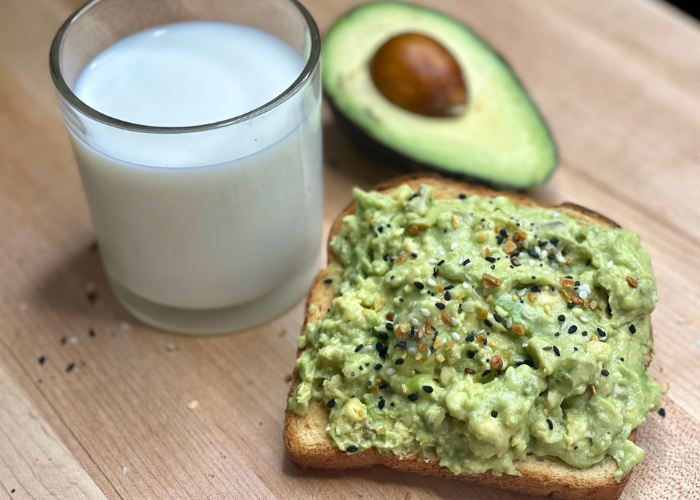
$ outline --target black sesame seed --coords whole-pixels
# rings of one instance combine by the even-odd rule
[[[503,322],[502,321],[502,319],[499,314],[494,313],[493,316],[494,320],[499,323]]]
[[[467,259],[463,261],[462,264],[464,266],[465,266],[470,263],[470,259]]]
[[[488,369],[484,371],[481,376],[484,377],[488,376],[491,372],[491,371],[492,370]]]
[[[417,289],[421,290],[424,289],[424,284],[419,281],[414,281],[414,285]]]
[[[488,343],[488,340],[486,338],[482,340],[484,341],[482,343],[485,347]],[[488,331],[487,334],[489,333]]]
[[[39,364],[42,365],[45,363],[45,358],[46,360],[45,356],[40,356],[38,359]]]
[[[396,358],[395,365],[399,365],[404,364],[404,359],[400,358],[398,358],[397,360]]]
[[[553,347],[551,346],[546,346],[542,348],[544,349],[543,350],[547,351],[552,350]]]
[[[379,332],[378,336],[383,340],[387,340],[388,338],[388,334],[385,332]]]
[[[660,408],[658,411],[658,413],[661,417],[665,417],[666,416],[666,412],[664,408]]]
[[[384,383],[384,384],[379,385],[379,389],[382,390],[387,389],[389,387],[388,383]]]
[[[575,281],[575,282],[574,286],[577,287],[581,286],[580,285],[580,281]]]
[[[437,267],[434,267],[433,272],[433,278],[436,278],[438,274],[438,272]]]
[[[350,373],[350,377],[354,377],[356,375],[354,371]]]
[[[355,352],[359,352],[363,347],[363,344],[359,344],[354,350]]]
[[[410,394],[409,396],[408,394],[408,399],[413,402],[417,401],[418,397],[418,395],[416,394]]]
[[[536,292],[537,293],[541,291],[541,289],[536,285],[534,285],[531,289],[532,292]]]
[[[621,362],[624,362],[624,357],[621,357],[619,358]]]
[[[67,341],[67,336],[66,338],[65,336],[61,338],[61,345],[65,345]]]
[[[383,409],[386,403],[387,402],[383,399],[380,399],[378,405],[378,407],[380,410]]]
[[[578,347],[574,347],[574,351],[578,351],[579,350]]]
[[[446,291],[450,290],[454,288],[454,285],[448,285],[444,287],[445,292]]]
[[[609,376],[609,371],[607,369],[603,369],[601,372],[602,375],[606,377]]]
[[[432,393],[433,391],[433,387],[431,386],[426,385],[421,388],[427,393]]]
[[[555,238],[553,238],[549,240],[552,245],[557,246],[559,242],[559,239]]]
[[[438,302],[434,305],[440,310],[444,310],[445,308],[445,304]]]
[[[381,353],[383,351],[384,347],[384,345],[380,342],[376,342],[375,347],[377,351],[377,352]]]
[[[547,420],[546,420],[550,430],[554,430],[552,429],[554,428],[552,420],[548,418]]]
[[[557,346],[553,346],[553,350],[555,354],[555,355],[559,357],[561,355],[560,352],[559,348]]]
[[[346,452],[351,453],[357,452],[359,448],[357,446],[353,445],[346,447]]]
[[[570,303],[567,303],[567,307],[570,309],[574,308],[575,306],[576,305],[572,302],[568,302]]]
[[[551,253],[547,255],[547,258],[550,260],[554,260],[555,256],[553,253]]]
[[[565,317],[564,315],[559,315],[557,319],[561,322],[564,322],[566,318]]]
[[[587,331],[583,331],[582,334],[582,336],[586,337],[588,334],[588,332]]]
[[[486,259],[484,260],[488,260],[486,261],[493,263],[497,260],[493,257],[489,256],[484,258]]]
[[[468,197],[464,194],[459,194],[459,199],[463,200],[467,198]]]
[[[496,240],[498,245],[501,245],[503,243],[504,239],[502,236],[498,235],[497,237],[496,235]]]
[[[635,325],[631,324],[633,325],[630,325],[629,330],[631,334],[635,334],[636,333],[636,329]]]
[[[379,233],[383,233],[383,228],[384,230],[383,226],[379,226],[377,229]]]
[[[359,367],[358,367],[360,371],[363,371],[364,369],[364,367],[360,365]]]
[[[603,330],[601,328],[597,328],[597,332],[601,338],[607,336],[607,333]]]
[[[437,263],[437,266],[440,266],[446,261],[443,259],[441,260]]]
[[[88,292],[86,292],[86,297],[88,301],[92,303],[95,302],[97,296],[96,292],[92,291]]]
[[[333,282],[333,279],[329,278],[327,279],[325,279],[324,282],[325,283],[329,284]]]
[[[575,325],[573,325],[569,327],[568,332],[569,334],[573,334],[574,333],[577,331],[577,326]]]
[[[327,402],[326,406],[329,408],[333,408],[334,407],[336,403],[335,399],[331,399]]]
[[[538,241],[538,245],[539,247],[543,247],[547,245],[548,241],[546,240],[541,240],[543,241]]]
[[[74,363],[69,363],[66,369],[67,374],[68,373],[70,372],[74,369],[75,365]]]
[[[375,370],[379,370],[381,369],[383,365],[378,363],[376,364],[375,364],[374,368]]]
[[[489,328],[493,326],[492,322],[490,320],[486,319],[485,321],[484,319],[484,323],[488,328],[489,326]]]
[[[399,299],[400,302],[404,302],[404,300],[401,296]]]
[[[88,332],[89,336],[91,337],[95,337],[96,333],[95,333],[94,329],[90,328]]]
[[[447,301],[451,300],[451,295],[448,291],[444,293],[444,297]]]
[[[527,253],[532,257],[535,258],[539,257],[539,254],[533,249],[529,249]]]
[[[555,337],[558,337],[560,334],[560,332],[556,332],[555,335]]]
[[[396,347],[402,348],[406,349],[407,347],[407,342],[405,341],[399,341],[401,342],[397,342]]]
[[[392,330],[394,329],[393,323],[386,323],[386,329],[391,331]]]
[[[473,342],[475,339],[474,335],[470,334],[464,339],[468,342]]]
[[[506,230],[504,229],[500,229],[499,233],[503,238],[507,238],[508,236],[508,234]]]

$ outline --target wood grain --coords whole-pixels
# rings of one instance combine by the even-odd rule
[[[285,455],[281,438],[286,394],[303,310],[301,304],[266,326],[226,337],[190,338],[159,332],[137,323],[112,299],[97,254],[89,249],[94,237],[88,211],[47,68],[48,46],[58,26],[83,0],[0,0],[0,498],[120,499],[291,498],[516,499],[525,497],[443,480],[411,476],[378,468],[361,471],[301,471]],[[638,0],[538,1],[425,0],[474,27],[513,64],[549,121],[560,147],[561,165],[547,184],[531,195],[544,202],[573,201],[597,210],[642,235],[644,246],[651,251],[661,299],[653,316],[657,354],[651,368],[653,376],[670,386],[665,400],[666,418],[653,414],[638,436],[648,456],[634,471],[624,495],[625,499],[700,498],[700,324],[697,249],[700,244],[700,210],[696,194],[700,187],[700,25],[659,2]],[[369,186],[399,172],[364,156],[349,144],[326,110],[324,117],[326,160],[325,183],[325,230],[349,200],[351,185]],[[347,0],[306,0],[322,31],[354,3]],[[86,282],[94,283],[98,298],[92,305],[84,295]],[[61,338],[76,337],[78,342],[61,345]],[[192,400],[200,402],[196,410],[187,409]]]

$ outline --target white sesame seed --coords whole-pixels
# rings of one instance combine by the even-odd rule
[[[607,267],[610,268],[613,266],[613,261],[609,261],[607,264]]]
[[[457,248],[458,244],[457,242],[453,242],[450,247],[451,250],[455,250]]]
[[[507,320],[507,325],[506,325],[509,330],[512,326],[512,318],[509,317]]]
[[[413,250],[412,249],[411,254],[414,257],[418,257],[419,253],[419,251],[417,250]]]
[[[460,335],[456,332],[452,332],[451,335],[452,338],[456,341],[460,339]]]
[[[556,263],[552,263],[550,266],[551,269],[555,271],[559,269],[559,264]]]
[[[432,264],[436,264],[438,261],[434,258],[429,258],[428,261],[428,263]]]
[[[566,259],[561,255],[557,255],[556,258],[557,262],[561,263],[565,263],[566,261]]]
[[[416,348],[414,347],[412,347],[408,349],[408,353],[412,355],[414,355],[416,352]]]
[[[465,269],[470,269],[474,264],[474,262],[470,262],[465,265],[464,266]]]
[[[588,323],[589,321],[589,319],[585,316],[580,316],[579,320],[585,323]]]
[[[428,309],[422,308],[421,307],[420,311],[422,315],[426,317],[430,316],[430,311]]]
[[[430,297],[431,300],[435,302],[440,302],[441,299],[437,297]]]
[[[528,249],[529,247],[529,241],[526,239],[522,242],[523,248]]]
[[[474,312],[475,310],[475,308],[473,304],[471,303],[464,303],[466,304],[462,304],[462,309],[467,312]]]
[[[461,323],[460,322],[459,319],[455,317],[450,317],[452,325],[457,326]]]
[[[390,368],[386,370],[386,375],[389,376],[393,375],[395,373],[395,369],[394,368]]]
[[[123,467],[122,468],[122,474],[126,474],[127,472],[127,467],[125,466]]]
[[[429,286],[436,286],[436,283],[434,279],[430,278],[429,277],[426,281]]]
[[[419,325],[419,321],[415,318],[412,317],[410,320],[411,322],[414,326],[418,326]]]
[[[439,255],[444,256],[445,254],[445,252],[441,249],[439,250],[438,251]]]
[[[468,289],[469,287],[469,285],[465,280],[462,284],[463,288]]]
[[[529,265],[532,267],[535,266],[535,262],[534,259],[530,259],[529,261]]]
[[[523,348],[527,348],[528,347],[528,343],[523,343],[522,346]]]
[[[546,250],[542,250],[540,253],[540,259],[544,260],[545,259],[547,258],[548,252]]]
[[[371,344],[369,345],[365,345],[362,350],[364,351],[362,352],[369,352],[373,350],[373,346]]]
[[[527,294],[527,289],[525,288],[522,289],[517,292],[518,296],[524,296],[526,292]]]
[[[428,417],[428,421],[431,425],[434,421],[434,415],[429,415]]]
[[[177,346],[173,344],[169,343],[165,346],[167,352],[173,352],[177,350]]]
[[[553,214],[553,218],[554,216],[555,218],[560,216],[560,212],[559,211],[555,211]]]
[[[66,338],[65,344],[74,344],[78,343],[79,340],[77,336],[73,336]]]

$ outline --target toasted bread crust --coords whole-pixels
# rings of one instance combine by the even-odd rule
[[[307,415],[299,415],[287,409],[285,417],[284,436],[285,445],[295,463],[303,467],[343,469],[382,465],[402,471],[443,477],[535,495],[545,495],[558,500],[579,500],[588,499],[611,500],[619,498],[629,475],[618,483],[612,478],[617,466],[610,456],[586,469],[573,468],[556,457],[536,457],[531,455],[517,465],[520,476],[507,475],[495,476],[490,472],[474,475],[456,475],[446,468],[439,465],[439,459],[427,459],[415,453],[400,455],[379,452],[374,448],[351,454],[337,448],[332,442],[326,431],[328,423],[328,411],[321,401],[311,400]],[[445,178],[433,173],[419,173],[399,177],[375,186],[376,191],[388,192],[405,183],[416,189],[420,184],[430,184],[436,198],[454,198],[460,193],[490,197],[504,195],[520,206],[539,206],[536,202],[519,193],[502,192]],[[329,247],[328,266],[317,275],[307,299],[307,311],[302,333],[308,323],[322,318],[335,296],[333,289],[322,282],[340,268]],[[615,222],[586,208],[574,204],[567,203],[554,207],[585,224],[596,223],[611,227],[619,227]],[[329,235],[329,241],[340,232],[344,217],[355,212],[356,208],[354,201],[336,218]],[[295,369],[290,390],[290,397],[298,382],[298,375]],[[316,306],[313,313],[309,312],[310,305]],[[629,439],[635,441],[635,430]]]

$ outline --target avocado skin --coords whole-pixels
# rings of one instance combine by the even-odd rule
[[[536,103],[513,68],[501,53],[488,44],[480,34],[470,26],[440,11],[407,2],[383,1],[378,1],[358,5],[348,11],[331,27],[331,31],[343,20],[351,16],[357,11],[374,4],[389,4],[396,3],[406,7],[411,7],[428,10],[452,22],[456,22],[476,35],[485,47],[497,58],[513,77],[529,101],[535,113],[545,129],[553,150],[553,160],[546,175],[538,184],[526,186],[494,181],[486,176],[463,174],[443,168],[438,164],[427,162],[419,161],[377,140],[373,137],[344,114],[324,85],[324,96],[341,128],[348,136],[352,143],[370,157],[379,159],[397,167],[411,172],[420,171],[427,169],[435,171],[449,178],[458,179],[499,189],[505,189],[518,192],[524,192],[544,184],[552,175],[559,163],[559,148],[551,129]],[[471,103],[467,102],[467,113]]]
[[[442,168],[438,165],[418,161],[404,154],[377,141],[351,120],[347,118],[335,103],[331,96],[324,92],[324,97],[331,109],[336,121],[354,145],[369,157],[379,159],[387,163],[411,172],[422,171],[426,169],[436,171],[447,177],[466,181],[499,189],[506,189],[518,192],[524,192],[532,188],[530,187],[517,186],[495,182],[487,178],[461,174]],[[550,132],[550,138],[554,147],[555,158],[554,163],[540,185],[546,182],[555,170],[558,163],[559,156],[558,147]],[[546,123],[541,114],[542,121]]]

